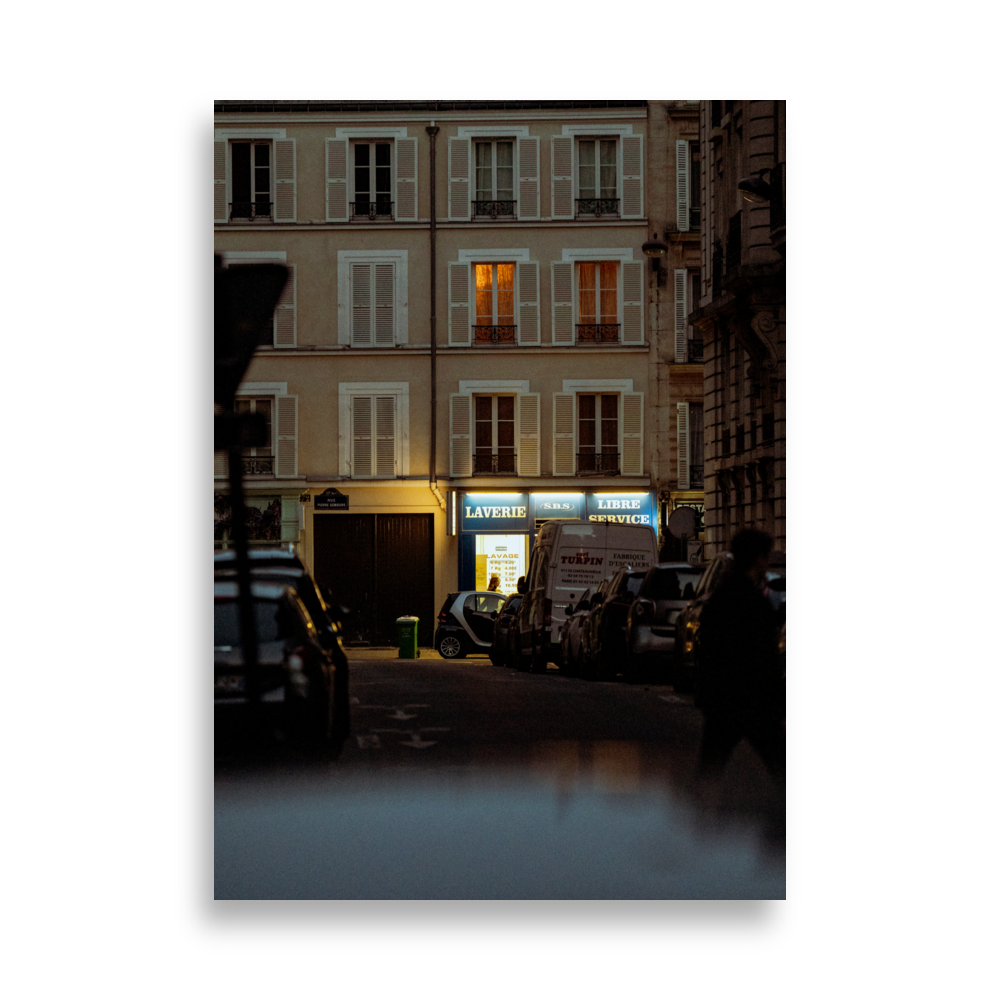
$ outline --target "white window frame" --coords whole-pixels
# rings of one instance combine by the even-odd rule
[[[619,400],[618,413],[618,453],[621,459],[624,453],[623,428],[624,427],[623,400],[624,394],[634,392],[632,379],[585,379],[581,380],[562,380],[562,393],[572,393],[574,397],[573,430],[574,440],[573,444],[574,462],[578,464],[579,434],[579,395],[584,394],[600,395],[605,394],[616,394]]]
[[[368,145],[371,150],[372,161],[369,167],[371,171],[375,171],[374,156],[374,144],[381,142],[390,144],[390,176],[389,191],[392,208],[391,218],[395,221],[396,211],[396,150],[395,137],[377,136],[355,136],[348,141],[348,204],[356,204],[355,177],[355,150],[358,143]],[[374,184],[374,172],[371,176],[371,183]]]
[[[232,182],[233,178],[232,161],[232,141],[248,141],[252,142],[271,141],[270,189],[270,198],[272,205],[272,217],[276,198],[275,185],[275,140],[287,138],[285,129],[268,129],[248,128],[244,129],[218,128],[214,130],[214,141],[226,143],[225,158],[225,200],[227,211],[227,222],[215,225],[229,224],[229,207],[232,203]]]
[[[409,476],[409,382],[360,382],[354,383],[340,382],[338,386],[338,465],[341,478],[353,478],[351,466],[353,450],[352,419],[353,397],[358,396],[395,396],[394,461],[397,471],[392,477],[380,476],[363,477],[358,481],[367,481],[371,479],[393,479]]]
[[[471,180],[470,189],[473,196],[470,200],[474,202],[478,200],[498,200],[496,177],[497,166],[496,159],[496,145],[500,142],[510,142],[512,147],[511,181],[512,201],[517,203],[518,183],[518,143],[516,137],[511,137],[498,136],[494,138],[479,136],[471,140],[471,169],[474,175]],[[492,164],[491,168],[492,178],[491,196],[486,199],[479,199],[475,196],[478,194],[478,179],[476,159],[476,146],[482,143],[492,145]],[[511,217],[516,218],[516,211]]]
[[[576,326],[580,323],[579,302],[579,283],[577,262],[606,262],[613,261],[618,263],[617,311],[619,331],[618,345],[623,345],[624,326],[624,262],[635,260],[632,248],[591,248],[587,249],[563,249],[561,260],[572,264],[573,343],[566,346],[578,346],[576,339]]]
[[[573,138],[572,167],[572,179],[573,217],[577,216],[577,202],[580,197],[579,190],[579,140],[603,139],[616,138],[616,197],[619,202],[619,218],[621,214],[623,168],[622,161],[622,137],[633,135],[632,124],[613,124],[604,126],[584,125],[563,125],[561,134]]]
[[[338,299],[338,343],[347,346],[353,346],[350,267],[352,263],[395,263],[394,295],[395,299],[394,318],[394,347],[408,342],[408,308],[407,295],[408,273],[408,250],[388,250],[346,251],[342,250],[337,253]],[[388,348],[373,345],[369,346],[360,346],[354,349],[366,351]]]

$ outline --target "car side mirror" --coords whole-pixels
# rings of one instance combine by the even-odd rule
[[[576,610],[579,611],[585,611],[589,610],[591,606],[589,601],[583,598],[578,604]]]
[[[566,615],[569,616],[574,613],[574,607],[572,604],[568,604],[565,609]]]

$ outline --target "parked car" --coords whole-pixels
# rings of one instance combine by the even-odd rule
[[[576,603],[567,605],[566,610],[567,617],[562,626],[560,636],[561,653],[560,662],[561,671],[570,676],[575,676],[579,673],[581,665],[581,653],[582,627],[591,609],[591,591],[589,587]]]
[[[580,675],[588,680],[613,679],[619,671],[624,669],[626,656],[625,632],[629,610],[648,571],[644,569],[636,571],[629,566],[619,569],[611,579],[601,584],[592,602],[592,608],[583,625],[583,646]]]
[[[254,721],[247,715],[259,710],[263,728],[259,736],[273,735],[303,743],[312,750],[337,754],[347,734],[341,722],[349,714],[338,703],[337,666],[329,650],[320,642],[318,629],[294,587],[272,582],[251,582],[251,593],[258,645],[256,670],[248,674],[242,650],[238,588],[235,581],[216,581],[214,591],[214,664],[216,721],[222,731],[241,718],[245,723]]]
[[[673,687],[679,691],[693,691],[698,668],[698,633],[702,610],[726,573],[730,571],[732,555],[725,551],[714,558],[699,582],[693,599],[677,618],[676,632],[678,647],[673,676]],[[769,567],[765,574],[766,595],[780,615],[784,617],[785,597],[785,552],[775,551],[769,557]]]
[[[438,617],[438,625],[433,643],[442,656],[449,659],[466,657],[469,653],[481,653],[489,655],[493,644],[494,621],[506,599],[506,595],[496,592],[463,591],[447,595]]]
[[[508,638],[508,632],[523,599],[523,595],[515,593],[508,596],[501,607],[494,621],[493,641],[489,653],[491,660],[495,665],[501,666],[505,664],[507,658]]]
[[[533,671],[544,672],[549,661],[559,663],[561,655],[561,628],[566,618],[565,609],[572,595],[593,587],[627,564],[635,571],[647,569],[657,561],[656,537],[652,526],[567,519],[549,521],[541,525],[533,547],[524,592],[525,598],[519,610],[515,627],[517,658]]]
[[[623,672],[628,680],[651,678],[667,682],[671,679],[675,655],[676,622],[694,596],[695,589],[706,568],[704,564],[693,565],[685,562],[664,562],[651,568],[642,581],[636,597],[629,610],[626,628],[626,658]]]
[[[249,550],[251,581],[282,583],[293,588],[305,606],[317,630],[319,641],[330,654],[336,665],[335,678],[338,710],[342,717],[338,719],[338,725],[346,737],[350,732],[349,693],[349,667],[342,641],[344,616],[348,613],[346,608],[329,602],[291,546],[280,548],[255,548]],[[235,551],[228,550],[215,553],[215,582],[236,581]]]

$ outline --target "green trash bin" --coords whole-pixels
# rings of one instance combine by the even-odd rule
[[[419,658],[419,652],[417,644],[417,629],[419,618],[414,616],[403,616],[396,619],[396,623],[398,631],[399,658]]]

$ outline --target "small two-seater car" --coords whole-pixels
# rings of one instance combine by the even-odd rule
[[[446,598],[437,619],[438,623],[434,640],[435,649],[446,659],[462,658],[472,653],[490,654],[494,644],[494,623],[508,595],[492,591],[463,591],[449,594]]]

